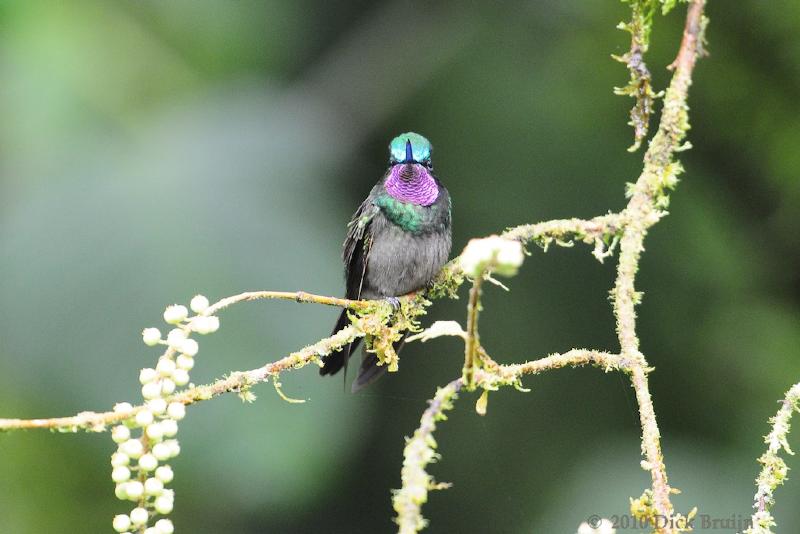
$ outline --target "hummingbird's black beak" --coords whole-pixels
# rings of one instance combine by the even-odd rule
[[[412,145],[410,140],[407,140],[406,145],[406,155],[404,163],[409,164],[414,162]]]

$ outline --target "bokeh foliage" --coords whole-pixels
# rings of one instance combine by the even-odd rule
[[[596,215],[623,206],[623,185],[639,174],[641,153],[629,154],[628,99],[614,96],[611,88],[627,83],[626,69],[609,56],[626,52],[629,35],[613,29],[628,13],[614,0],[483,3],[443,2],[152,2],[5,2],[0,5],[0,364],[0,416],[34,417],[103,408],[137,397],[136,371],[156,359],[140,342],[138,330],[156,322],[164,305],[202,292],[214,298],[248,289],[302,289],[330,295],[342,293],[339,247],[349,215],[384,169],[387,142],[397,131],[418,130],[434,141],[436,167],[454,197],[454,247],[507,226],[557,217]],[[687,171],[672,198],[669,215],[648,237],[639,286],[646,292],[639,314],[643,350],[657,370],[650,379],[671,483],[682,490],[675,506],[721,517],[747,516],[766,422],[786,388],[800,378],[800,329],[797,225],[800,196],[800,125],[796,99],[800,85],[800,5],[746,1],[709,3],[711,56],[700,64],[691,93],[693,150],[683,157]],[[176,464],[176,525],[191,532],[390,532],[390,488],[398,486],[403,442],[436,387],[459,375],[462,357],[457,340],[439,340],[404,350],[400,371],[356,397],[308,369],[281,377],[288,395],[312,399],[304,405],[287,405],[264,386],[252,406],[228,397],[194,407],[182,425],[183,452]],[[426,511],[433,532],[568,532],[591,514],[620,514],[648,482],[638,465],[639,429],[632,394],[623,378],[591,369],[559,371],[528,380],[532,393],[504,391],[492,396],[487,417],[477,417],[466,394],[437,436],[444,459],[432,472],[455,487],[433,495]],[[481,339],[494,356],[508,363],[580,345],[616,350],[607,292],[614,270],[583,253],[558,249],[529,259],[509,292],[487,289]],[[58,436],[29,433],[0,435],[0,532],[106,531],[117,507],[109,474],[110,439],[92,435]],[[336,311],[282,303],[257,303],[224,313],[222,332],[203,343],[194,377],[205,382],[234,369],[251,368],[328,334]],[[655,21],[648,60],[656,89],[662,88],[680,36],[683,8]],[[780,491],[774,513],[787,532],[800,527],[800,485],[791,480]],[[430,317],[463,319],[464,300],[437,303]]]

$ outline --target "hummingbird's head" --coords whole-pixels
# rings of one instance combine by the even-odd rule
[[[395,137],[391,142],[389,146],[390,150],[390,165],[407,164],[420,164],[429,168],[432,166],[431,159],[432,146],[426,138],[416,133],[408,132]]]
[[[432,147],[427,138],[412,132],[399,135],[390,142],[390,167],[387,173],[383,184],[388,194],[396,200],[421,206],[431,206],[439,196],[439,184],[432,171],[431,155]]]

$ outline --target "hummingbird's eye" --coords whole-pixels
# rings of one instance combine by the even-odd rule
[[[425,163],[425,165],[428,169],[432,169],[433,165],[431,160],[427,160]]]

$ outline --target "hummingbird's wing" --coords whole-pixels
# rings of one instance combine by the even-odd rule
[[[355,300],[360,299],[362,292],[372,238],[370,228],[372,220],[379,210],[370,196],[359,207],[354,214],[348,226],[347,236],[343,245],[343,260],[345,267],[346,289],[346,298]],[[339,351],[327,356],[320,371],[321,375],[334,374],[347,364],[350,355],[360,341],[358,337],[354,342],[344,347]],[[347,309],[343,309],[333,330],[333,334],[339,331],[350,323],[347,313]]]
[[[364,201],[356,212],[348,225],[348,231],[343,247],[343,260],[345,267],[346,289],[346,298],[360,300],[372,241],[371,221],[380,210],[369,198]]]

